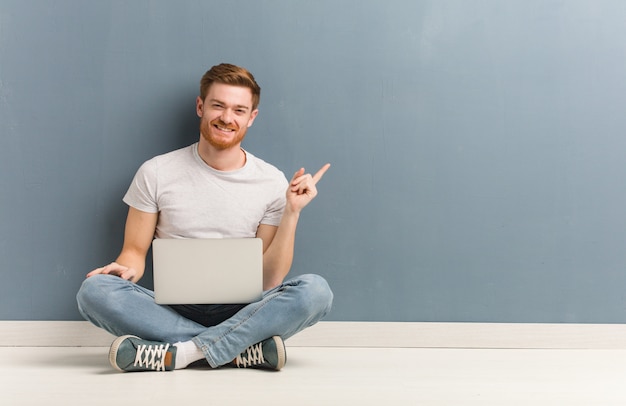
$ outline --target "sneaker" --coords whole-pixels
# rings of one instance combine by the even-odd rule
[[[249,347],[235,359],[235,365],[240,368],[260,368],[276,370],[280,370],[286,363],[286,352],[283,340],[278,336],[274,336],[270,338]]]
[[[176,347],[167,343],[143,340],[138,337],[131,335],[126,335],[117,338],[112,344],[109,353],[109,361],[114,368],[122,372],[155,371],[168,371],[174,369],[175,363]]]

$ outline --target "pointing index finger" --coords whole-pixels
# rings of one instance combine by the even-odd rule
[[[313,180],[315,184],[319,181],[330,167],[331,165],[330,163],[326,163],[313,177]]]

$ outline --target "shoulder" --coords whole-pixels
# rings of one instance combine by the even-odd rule
[[[197,144],[193,144],[188,146],[156,156],[146,162],[152,162],[160,166],[171,164],[193,162],[194,160],[194,149],[197,148]]]
[[[157,171],[161,168],[168,167],[176,167],[188,165],[194,162],[193,150],[195,144],[155,156],[149,159],[142,164],[139,171]]]
[[[261,176],[275,179],[280,182],[286,179],[284,173],[279,169],[275,166],[269,163],[247,151],[246,150],[247,161],[250,168],[256,172]]]

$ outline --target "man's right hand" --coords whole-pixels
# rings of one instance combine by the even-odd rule
[[[90,272],[85,276],[88,278],[97,274],[107,274],[117,276],[121,278],[126,280],[133,281],[137,275],[137,271],[133,268],[126,267],[115,262],[113,262],[105,266],[95,269]]]

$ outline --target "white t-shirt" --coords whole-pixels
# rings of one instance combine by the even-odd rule
[[[238,170],[225,172],[216,170],[207,165],[199,156],[197,143],[190,146],[155,157],[145,162],[138,170],[123,200],[127,204],[141,211],[159,214],[156,229],[155,238],[244,238],[255,237],[259,224],[265,224],[278,226],[285,206],[285,197],[288,181],[280,170],[246,151],[246,164]]]

